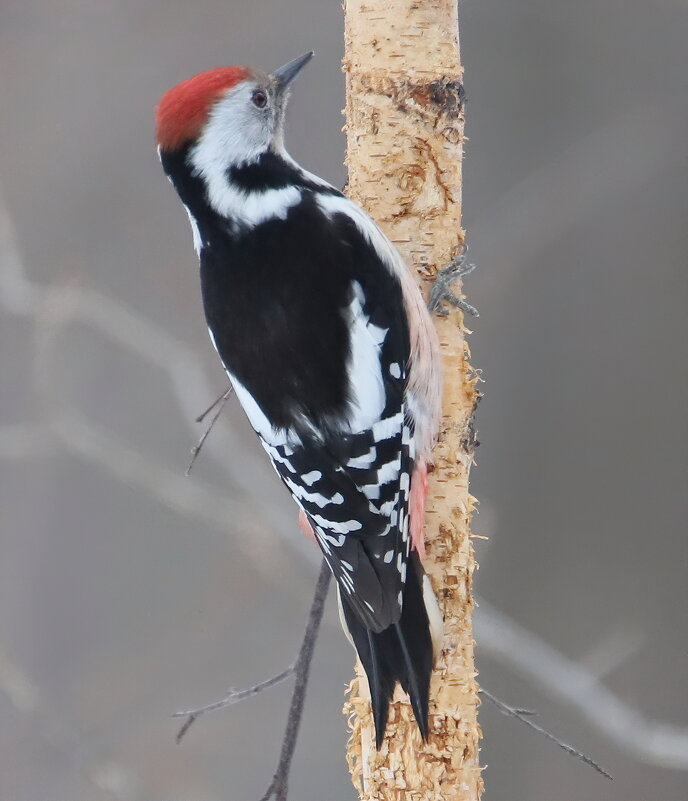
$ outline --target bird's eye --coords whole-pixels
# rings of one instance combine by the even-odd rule
[[[268,102],[268,98],[265,92],[260,90],[256,90],[252,96],[252,100],[255,106],[259,108],[264,108]]]

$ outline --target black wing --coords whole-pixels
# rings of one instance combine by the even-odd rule
[[[409,546],[408,498],[413,461],[411,454],[412,431],[401,408],[397,414],[384,418],[367,431],[343,436],[334,444],[310,442],[296,447],[263,443],[279,475],[309,519],[321,549],[340,587],[343,596],[366,627],[378,633],[399,619]]]

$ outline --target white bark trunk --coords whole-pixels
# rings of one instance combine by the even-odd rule
[[[464,238],[461,222],[461,175],[463,116],[456,0],[346,0],[346,44],[344,64],[347,80],[346,130],[349,177],[348,194],[365,208],[391,238],[424,285],[462,249]],[[426,563],[445,618],[443,649],[431,681],[430,741],[423,745],[407,699],[399,690],[391,706],[387,736],[380,752],[376,752],[373,724],[365,679],[358,665],[345,709],[352,729],[348,758],[354,784],[365,801],[477,801],[482,790],[477,715],[478,700],[473,655],[471,580],[475,565],[470,537],[470,519],[475,502],[467,490],[473,445],[471,422],[477,398],[475,373],[470,366],[462,315],[454,310],[447,318],[436,318],[444,358],[445,382],[442,425],[430,478],[426,524],[427,556]]]

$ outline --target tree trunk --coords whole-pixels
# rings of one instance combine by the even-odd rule
[[[438,269],[449,263],[463,249],[464,233],[461,227],[461,169],[463,130],[463,96],[458,39],[457,0],[345,0],[346,38],[345,50],[348,194],[365,208],[397,246],[426,289]],[[470,366],[462,314],[453,310],[448,317],[436,319],[444,358],[445,383],[442,424],[430,479],[426,526],[427,554],[425,563],[444,615],[444,642],[431,682],[430,739],[423,745],[407,698],[399,689],[392,703],[387,734],[381,750],[377,753],[366,681],[359,664],[345,708],[352,731],[348,749],[349,768],[361,798],[370,801],[478,801],[482,788],[479,755],[478,699],[473,656],[471,581],[475,565],[470,537],[470,519],[475,502],[467,490],[473,448],[472,418],[477,398],[477,376]]]

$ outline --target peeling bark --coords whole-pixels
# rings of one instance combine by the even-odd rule
[[[463,248],[464,232],[461,226],[461,173],[464,99],[458,41],[457,0],[345,0],[346,36],[344,65],[347,89],[346,124],[347,140],[348,194],[365,208],[391,238],[426,289],[439,268],[448,264]],[[477,399],[477,375],[470,365],[462,314],[456,310],[436,321],[444,359],[445,380],[442,424],[429,483],[426,523],[427,556],[425,563],[445,618],[443,648],[431,681],[430,740],[423,745],[407,697],[398,689],[391,706],[387,737],[377,753],[366,678],[358,664],[345,709],[352,730],[347,755],[354,785],[364,801],[477,801],[482,790],[477,715],[478,699],[473,653],[471,580],[475,565],[470,537],[470,519],[476,502],[467,489],[474,442],[472,419]]]

